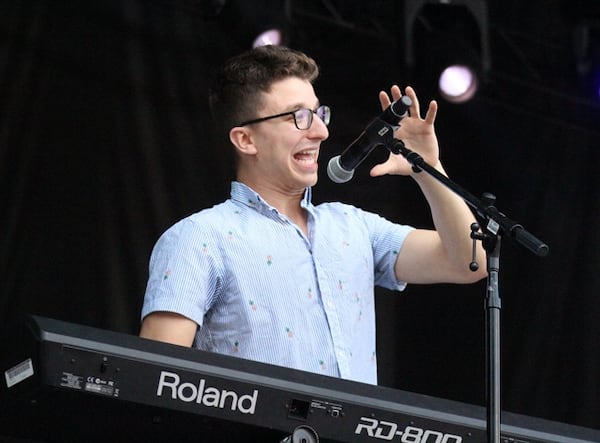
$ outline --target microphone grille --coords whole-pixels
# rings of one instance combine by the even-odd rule
[[[354,174],[354,170],[348,171],[343,168],[340,164],[340,154],[330,159],[328,164],[327,171],[329,177],[333,182],[338,183],[344,183],[348,181],[352,178]]]

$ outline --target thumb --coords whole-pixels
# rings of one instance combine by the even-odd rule
[[[387,166],[387,162],[383,163],[381,163],[374,166],[370,171],[370,176],[373,177],[381,176],[386,174],[389,172],[389,168]]]

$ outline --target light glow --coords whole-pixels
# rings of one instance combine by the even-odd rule
[[[255,39],[252,46],[254,48],[261,46],[274,45],[281,45],[283,38],[283,32],[279,29],[268,29],[259,34]]]
[[[473,97],[477,90],[478,84],[477,76],[468,66],[462,65],[455,65],[444,69],[439,79],[439,89],[442,96],[447,100],[454,103],[462,103],[467,101]]]

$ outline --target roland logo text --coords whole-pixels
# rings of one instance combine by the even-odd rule
[[[245,414],[254,414],[256,407],[258,396],[258,390],[255,389],[252,394],[241,395],[235,391],[220,389],[206,385],[206,380],[202,379],[196,384],[188,382],[181,382],[180,376],[174,372],[161,371],[156,394],[159,397],[165,396],[177,400],[188,403],[194,402],[209,407],[221,409],[228,409]]]

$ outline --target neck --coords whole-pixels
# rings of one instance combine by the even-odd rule
[[[305,189],[293,191],[285,191],[278,188],[272,188],[267,185],[249,182],[239,178],[237,180],[251,188],[260,195],[262,199],[266,201],[271,206],[278,210],[278,212],[287,217],[302,229],[306,234],[306,220],[307,216],[306,212],[301,206],[301,202],[304,197]]]

